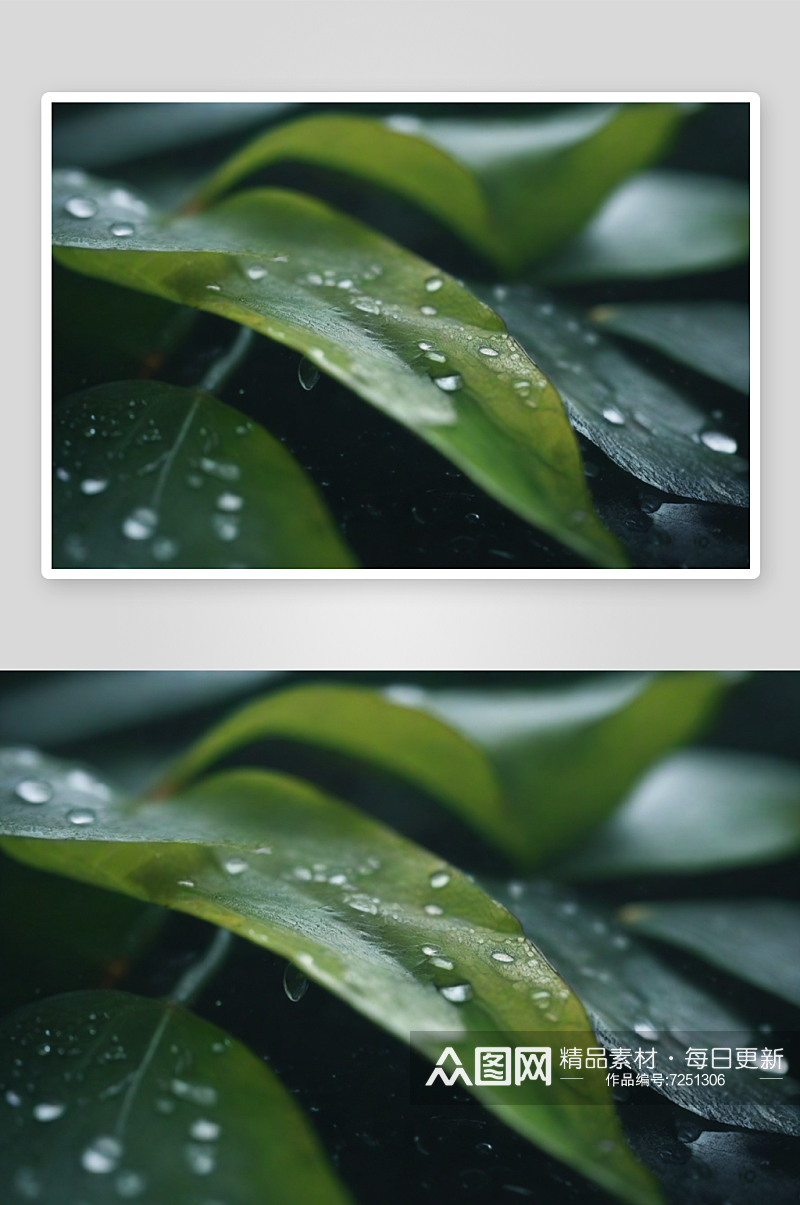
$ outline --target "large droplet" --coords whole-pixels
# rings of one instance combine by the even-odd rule
[[[602,410],[603,416],[607,421],[613,425],[625,425],[625,418],[617,408],[609,405]]]
[[[248,863],[242,858],[238,856],[232,856],[225,861],[223,865],[226,872],[232,875],[239,875],[248,869]]]
[[[305,994],[308,988],[308,981],[304,974],[296,967],[292,964],[288,964],[284,971],[283,982],[284,991],[289,1000],[293,1002],[298,1002]]]
[[[97,479],[89,478],[82,481],[80,487],[81,491],[87,495],[94,495],[103,492],[107,487],[109,483],[107,479]]]
[[[44,1122],[54,1120],[59,1118],[64,1114],[66,1107],[65,1103],[47,1102],[43,1102],[36,1105],[33,1110],[34,1117],[38,1120]]]
[[[190,1130],[190,1134],[193,1139],[203,1142],[209,1142],[216,1141],[220,1135],[221,1129],[220,1125],[208,1119],[198,1119],[192,1123]]]
[[[420,307],[420,312],[425,316],[435,316],[437,313],[436,307],[425,305]]]
[[[444,282],[442,278],[438,277],[432,277],[425,281],[425,289],[429,292],[433,292],[437,291],[442,287]]]
[[[450,881],[451,877],[449,873],[445,871],[440,871],[432,874],[429,880],[431,887],[435,889],[440,889],[446,886]]]
[[[52,798],[53,790],[49,783],[37,780],[24,780],[16,786],[15,793],[18,798],[27,803],[39,805],[47,802]]]
[[[316,385],[320,377],[319,369],[305,357],[299,361],[297,373],[299,382],[304,390],[309,391]]]
[[[73,824],[79,826],[84,826],[92,824],[96,821],[96,815],[93,810],[86,808],[77,808],[70,810],[67,814],[67,819]]]
[[[647,1041],[658,1041],[660,1037],[659,1031],[653,1027],[652,1023],[645,1021],[634,1023],[634,1030],[638,1036]]]
[[[458,374],[455,374],[436,378],[433,378],[435,384],[444,391],[449,392],[454,392],[462,388],[463,384],[462,377]]]
[[[712,450],[726,454],[732,454],[736,452],[738,447],[736,440],[720,432],[712,431],[706,431],[701,433],[701,441]]]
[[[440,906],[432,904],[426,904],[423,909],[426,914],[433,916],[439,916],[443,914],[443,910]]]
[[[486,357],[496,357],[500,354],[495,350],[489,347],[480,347],[479,350],[480,354]]]
[[[246,274],[251,280],[258,281],[267,275],[267,269],[259,265],[252,265],[246,269]]]
[[[68,200],[65,205],[65,211],[75,218],[86,219],[93,217],[97,212],[97,204],[91,198],[81,197],[73,197]]]
[[[441,987],[439,989],[442,996],[449,1001],[455,1003],[463,1003],[472,999],[475,994],[471,985],[467,983]]]
[[[218,496],[216,503],[218,509],[228,512],[236,512],[240,511],[243,505],[243,498],[230,492],[226,492]]]
[[[130,222],[114,222],[109,228],[111,234],[116,237],[129,237],[135,232],[135,228]]]
[[[107,1174],[116,1170],[123,1152],[122,1142],[112,1136],[100,1136],[85,1148],[81,1156],[81,1163],[85,1170],[97,1174]]]
[[[122,528],[123,534],[128,538],[134,540],[141,540],[148,539],[153,533],[158,523],[158,514],[150,508],[141,507],[136,509],[123,521]]]
[[[513,963],[515,960],[513,956],[501,951],[496,951],[492,953],[491,957],[496,961],[504,963]]]

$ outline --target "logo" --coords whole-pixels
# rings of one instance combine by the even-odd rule
[[[472,1081],[453,1047],[448,1046],[443,1051],[425,1085],[429,1087],[439,1078],[446,1086],[451,1086],[459,1079],[467,1086],[511,1086],[513,1065],[513,1083],[518,1086],[527,1081],[541,1080],[546,1086],[550,1086],[552,1075],[552,1048],[543,1046],[518,1046],[513,1049],[513,1062],[511,1047],[479,1047],[475,1048],[474,1079]],[[448,1076],[445,1066],[449,1058],[451,1062],[451,1072]]]

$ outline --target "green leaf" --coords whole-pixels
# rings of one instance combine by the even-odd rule
[[[530,866],[558,854],[607,817],[651,763],[671,749],[695,738],[708,725],[731,682],[720,674],[683,672],[672,674],[609,674],[558,689],[535,691],[422,691],[415,687],[386,692],[392,697],[427,711],[454,728],[486,754],[500,782],[503,798],[515,828],[514,840],[505,847],[514,860]]]
[[[668,750],[694,737],[707,723],[728,685],[723,675],[682,673],[673,675],[615,674],[554,691],[431,691],[399,685],[384,692],[384,698],[368,690],[346,686],[298,686],[249,703],[202,737],[169,771],[159,791],[172,794],[232,751],[268,738],[299,741],[353,757],[404,779],[445,805],[521,864],[533,864],[569,845],[608,815],[647,767]]]
[[[35,766],[13,749],[0,759],[0,826],[6,851],[30,863],[172,907],[217,923],[271,949],[403,1041],[420,1032],[422,1054],[439,1057],[431,1031],[460,1034],[463,1048],[478,1046],[485,1031],[587,1031],[587,1020],[576,1000],[524,936],[514,918],[460,872],[361,813],[295,779],[259,771],[234,771],[208,779],[180,796],[163,802],[125,800],[105,784],[66,764],[42,757]],[[525,1102],[514,1106],[499,1102],[496,1088],[475,1088],[478,1099],[521,1133],[626,1200],[645,1203],[659,1199],[651,1178],[626,1149],[605,1085],[595,1108],[574,1108],[576,1088],[559,1082],[556,1093],[539,1082],[525,1084]],[[509,952],[511,963],[493,960],[492,952]],[[43,805],[26,801],[51,792]]]
[[[521,286],[493,290],[493,302],[509,330],[557,387],[573,426],[622,468],[656,488],[688,498],[747,507],[749,498],[746,463],[736,454],[736,441],[718,429],[718,425],[686,396],[641,367],[569,308],[561,305],[550,296]]]
[[[664,277],[720,270],[747,260],[749,252],[749,189],[739,181],[694,173],[655,171],[645,172],[618,187],[581,233],[537,273],[538,278],[551,283],[570,284],[595,280]]]
[[[685,1069],[687,1046],[755,1047],[763,1044],[736,1011],[693,984],[654,956],[645,944],[631,937],[601,909],[562,887],[544,882],[515,882],[505,885],[492,882],[486,886],[519,917],[526,933],[581,999],[599,1039],[608,1048],[655,1048],[660,1064],[672,1060],[677,1072]],[[793,1100],[797,1085],[788,1079],[762,1087],[757,1070],[742,1068],[725,1076],[725,1082],[710,1093],[668,1077],[655,1089],[684,1108],[728,1125],[800,1135],[800,1111]]]
[[[398,776],[463,817],[486,836],[513,849],[518,836],[491,765],[481,751],[441,721],[413,708],[400,706],[370,690],[351,686],[326,684],[291,687],[246,704],[200,738],[169,770],[155,794],[172,795],[235,750],[262,740],[287,740],[308,744],[358,760],[387,773]]]
[[[674,104],[572,105],[541,117],[500,120],[423,119],[401,116],[384,120],[345,114],[324,114],[303,118],[264,133],[221,166],[198,191],[193,203],[195,209],[209,203],[248,175],[281,160],[301,161],[345,172],[393,191],[425,209],[501,269],[511,272],[551,251],[580,229],[617,182],[661,156],[686,113],[684,106]]]
[[[681,753],[660,764],[640,783],[616,814],[584,845],[559,864],[558,871],[572,877],[602,878],[641,873],[697,873],[777,860],[800,850],[800,769],[791,763],[756,755],[700,750]]]
[[[211,1199],[243,1205],[261,1205],[268,1200],[290,1200],[298,1205],[346,1205],[351,1201],[295,1102],[263,1062],[216,1027],[171,1003],[110,991],[90,991],[56,997],[21,1010],[0,1022],[0,1087],[4,1092],[4,1123],[0,1132],[0,1183],[4,1200],[80,1201],[90,1205],[115,1205],[121,1198],[147,1201],[148,1205],[190,1205]]]
[[[750,324],[748,307],[730,302],[664,302],[602,305],[591,310],[589,319],[601,328],[648,345],[684,364],[745,394],[750,392]]]
[[[164,224],[155,212],[125,189],[56,173],[54,177],[54,235],[57,259],[74,269],[222,315],[303,352],[314,364],[426,440],[499,501],[598,565],[624,565],[622,548],[595,515],[583,473],[579,450],[557,393],[507,333],[499,317],[454,280],[406,250],[311,198],[275,190],[238,194],[210,212]],[[78,201],[92,217],[73,217],[67,206]],[[134,231],[121,237],[109,232],[120,227]]]
[[[164,918],[161,908],[54,875],[40,872],[0,853],[0,945],[3,973],[0,983],[0,1012],[6,1012],[43,994],[92,986],[110,986],[118,982],[149,946]]]
[[[53,563],[56,568],[188,568],[347,567],[355,564],[320,496],[292,456],[261,427],[207,393],[152,381],[133,381],[99,386],[65,400],[54,414]]]
[[[69,271],[53,263],[53,312],[57,317],[53,330],[54,400],[82,387],[105,383],[111,380],[154,377],[186,336],[197,315],[195,311],[144,293],[140,293]]]
[[[692,952],[724,971],[800,1006],[800,905],[794,901],[765,899],[761,900],[713,900],[639,903],[626,906],[619,912],[619,919],[633,930]]]

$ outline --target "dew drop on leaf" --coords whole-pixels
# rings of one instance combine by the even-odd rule
[[[67,814],[67,819],[73,824],[79,826],[90,825],[96,821],[96,816],[95,812],[87,808],[78,808],[70,810]]]
[[[436,308],[426,305],[421,307],[420,308],[420,312],[425,316],[435,316],[437,312]]]
[[[107,479],[95,479],[89,478],[82,481],[80,487],[82,492],[87,495],[94,495],[103,492],[107,487],[109,483]]]
[[[498,951],[494,951],[491,956],[493,960],[503,963],[512,963],[515,961],[514,957],[504,952]]]
[[[700,438],[703,443],[712,450],[720,453],[729,454],[736,453],[738,446],[736,440],[731,437],[719,432],[713,431],[706,431],[701,434]]]
[[[43,1102],[34,1106],[33,1113],[36,1120],[44,1122],[54,1120],[59,1118],[64,1114],[66,1107],[64,1103],[48,1102]]]
[[[458,374],[433,378],[435,384],[444,391],[449,392],[454,392],[462,388],[463,382],[462,377]]]
[[[449,1001],[455,1003],[463,1003],[468,1001],[473,998],[474,993],[471,985],[467,983],[441,987],[439,989],[442,996]]]
[[[309,391],[315,387],[319,380],[320,376],[319,369],[304,356],[299,362],[297,373],[299,382],[304,390]]]
[[[87,219],[93,217],[97,212],[97,205],[91,198],[83,197],[73,197],[68,200],[65,205],[65,210],[73,217],[81,219]]]
[[[428,292],[434,292],[439,290],[443,285],[443,280],[438,277],[432,277],[425,281],[425,287]]]
[[[426,904],[423,909],[426,914],[433,916],[439,916],[443,914],[443,910],[440,906],[433,904]]]
[[[496,357],[500,354],[495,350],[488,347],[480,347],[479,350],[480,354],[486,357]]]
[[[226,492],[218,496],[216,503],[218,509],[228,512],[236,512],[240,511],[243,505],[243,498],[230,492]]]
[[[122,528],[123,534],[128,538],[134,540],[143,540],[149,538],[153,533],[158,523],[158,515],[153,509],[141,507],[136,509],[123,521]]]
[[[116,1170],[123,1152],[123,1147],[120,1141],[112,1136],[99,1136],[81,1154],[81,1163],[85,1170],[97,1174],[107,1174]]]
[[[53,790],[49,783],[37,780],[24,780],[16,786],[15,793],[19,799],[30,804],[44,804],[52,798]]]
[[[190,1136],[197,1141],[206,1142],[216,1141],[220,1135],[221,1129],[219,1124],[208,1119],[201,1118],[193,1122],[190,1128]]]
[[[248,869],[248,864],[243,858],[236,856],[232,856],[225,861],[223,865],[226,872],[232,875],[239,875]]]
[[[440,871],[432,874],[429,881],[432,888],[441,889],[449,883],[451,878],[450,874],[444,871]]]
[[[109,228],[111,234],[116,237],[129,237],[134,233],[135,229],[131,223],[127,222],[114,222]]]
[[[609,406],[602,409],[603,416],[607,421],[613,425],[625,425],[625,418],[616,407]]]
[[[308,981],[304,974],[296,967],[292,964],[288,964],[284,971],[283,982],[284,991],[289,1000],[293,1002],[298,1002],[305,994],[308,988]]]

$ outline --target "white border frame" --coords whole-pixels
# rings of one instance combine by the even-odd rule
[[[756,579],[760,573],[760,100],[754,92],[542,92],[318,92],[232,93],[52,92],[42,96],[42,250],[41,273],[42,303],[42,439],[41,458],[42,488],[42,576],[48,579],[429,579]],[[751,348],[750,458],[751,482],[750,535],[750,568],[744,569],[454,569],[262,569],[240,570],[186,569],[53,569],[52,562],[52,274],[51,270],[52,110],[53,103],[144,102],[344,102],[348,103],[465,102],[686,102],[747,103],[750,107],[750,183],[751,207],[750,314]]]

